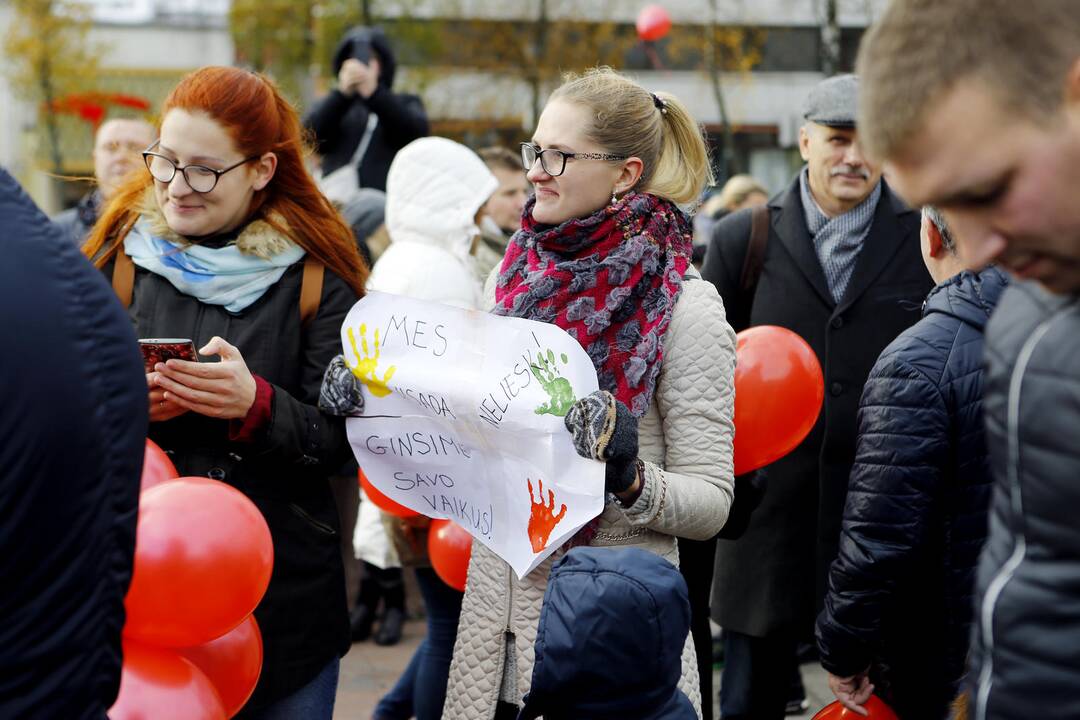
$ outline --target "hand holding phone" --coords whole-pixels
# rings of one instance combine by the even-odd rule
[[[163,363],[170,359],[176,358],[194,362],[198,362],[198,358],[193,341],[189,339],[173,338],[144,338],[139,340],[140,347],[144,361],[144,369],[147,374],[153,372],[157,363]]]

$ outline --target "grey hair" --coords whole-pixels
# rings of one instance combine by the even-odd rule
[[[942,239],[943,246],[952,254],[956,255],[956,246],[955,239],[951,230],[940,211],[936,207],[929,205],[922,206],[923,217],[929,220],[938,230]]]

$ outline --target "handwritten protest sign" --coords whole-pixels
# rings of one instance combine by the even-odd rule
[[[604,508],[604,471],[602,463],[578,456],[563,420],[574,400],[599,388],[593,364],[581,346],[558,326],[520,319],[501,317],[388,294],[370,293],[351,309],[342,328],[344,359],[365,387],[365,415],[347,420],[348,436],[358,462],[376,488],[394,500],[427,516],[452,519],[510,564],[520,579]]]

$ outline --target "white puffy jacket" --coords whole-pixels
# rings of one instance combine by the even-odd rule
[[[735,337],[715,288],[691,270],[664,337],[664,357],[652,405],[639,424],[639,457],[645,461],[644,487],[638,499],[628,508],[610,501],[604,509],[592,546],[640,547],[656,553],[678,566],[677,538],[706,539],[718,533],[726,520],[733,497],[733,470]],[[564,554],[560,549],[521,581],[506,563],[480,543],[474,543],[443,715],[448,720],[491,720],[499,697],[520,700],[530,687],[536,630],[551,564]],[[701,699],[692,637],[688,635],[682,657],[682,677],[679,685],[700,714]],[[488,281],[486,304],[492,305],[494,284]],[[627,632],[634,632],[635,618],[627,618]]]
[[[480,305],[482,279],[478,276],[470,250],[479,232],[474,217],[497,187],[498,181],[478,156],[466,147],[445,138],[425,137],[414,141],[398,152],[391,165],[388,176],[385,222],[392,243],[375,264],[367,284],[369,290],[393,293],[473,309]]]

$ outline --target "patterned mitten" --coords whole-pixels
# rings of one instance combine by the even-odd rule
[[[582,457],[600,460],[607,463],[605,490],[616,494],[625,491],[633,485],[637,474],[638,437],[638,422],[624,403],[618,400],[609,391],[599,390],[578,400],[571,406],[564,419],[565,424],[572,437],[575,448]]]
[[[333,358],[325,372],[319,395],[318,406],[322,411],[335,416],[359,416],[363,414],[364,408],[364,399],[361,390],[361,384],[345,363],[344,355],[338,355]]]

